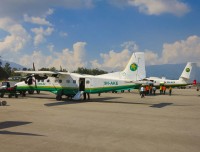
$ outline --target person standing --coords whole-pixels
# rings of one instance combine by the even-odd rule
[[[162,85],[160,85],[160,94],[162,94]]]
[[[172,91],[172,87],[170,85],[169,90],[169,95],[171,96]]]
[[[149,85],[146,85],[145,90],[146,91],[146,95],[150,94],[149,93]]]
[[[164,96],[166,92],[166,86],[163,85],[162,89],[163,91]]]
[[[89,101],[90,99],[90,93],[86,93],[88,98]]]
[[[156,91],[156,87],[154,85],[152,89],[153,89],[153,93],[155,96]]]
[[[149,86],[150,94],[151,95],[152,95],[153,89],[152,85]]]
[[[142,85],[140,89],[140,95],[142,99],[144,96],[144,87]]]

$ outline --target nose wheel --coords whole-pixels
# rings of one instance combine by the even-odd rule
[[[5,101],[0,101],[0,106],[6,106],[7,102]]]

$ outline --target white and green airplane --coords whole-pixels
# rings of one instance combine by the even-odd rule
[[[181,75],[178,80],[174,80],[166,79],[165,77],[161,78],[157,77],[151,77],[143,79],[146,80],[155,86],[158,87],[161,85],[165,85],[167,87],[171,86],[172,87],[179,87],[186,86],[192,84],[194,79],[195,79],[195,74],[194,70],[195,72],[196,63],[190,62],[188,62],[185,67]]]
[[[88,93],[90,94],[107,92],[112,91],[124,90],[133,89],[138,89],[141,85],[140,81],[146,77],[145,65],[144,52],[135,52],[131,57],[128,63],[123,71],[93,76],[94,75],[83,75],[75,73],[63,72],[41,71],[16,71],[16,73],[29,74],[25,81],[20,82],[15,85],[17,91],[37,90],[38,91],[49,91],[56,94],[56,100],[61,100],[63,95],[74,98],[71,98],[76,100],[80,99],[83,93]]]

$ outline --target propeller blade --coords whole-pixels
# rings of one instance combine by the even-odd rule
[[[33,71],[35,71],[35,66],[33,61]]]

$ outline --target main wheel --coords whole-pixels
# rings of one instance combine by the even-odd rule
[[[62,100],[62,96],[61,95],[57,95],[56,98],[57,101],[61,101]]]
[[[4,97],[4,93],[1,93],[0,97],[3,98]]]
[[[40,94],[40,90],[37,90],[37,94]]]
[[[28,90],[29,95],[30,94],[33,94],[34,92],[34,90]]]
[[[6,101],[2,101],[2,106],[4,106],[8,103]]]

